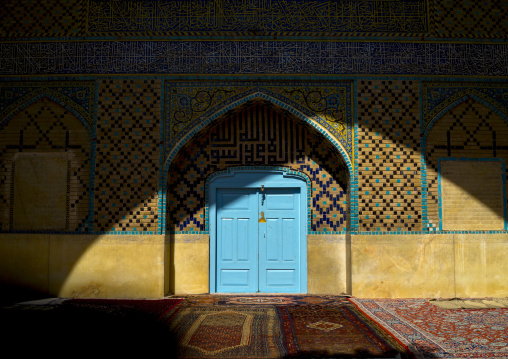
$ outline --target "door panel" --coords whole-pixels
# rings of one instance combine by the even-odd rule
[[[300,191],[296,188],[268,188],[259,197],[261,211],[265,212],[266,223],[260,224],[259,229],[260,240],[259,267],[259,291],[271,293],[277,292],[292,293],[300,293],[300,252],[299,248],[300,238],[299,228],[300,212],[299,207]]]
[[[281,288],[282,292],[286,290],[282,288],[287,288],[289,289],[295,286],[296,277],[295,279],[296,272],[295,270],[273,269],[266,269],[266,283],[267,287],[272,288]]]
[[[257,195],[255,189],[233,189],[223,190],[219,189],[217,195],[217,292],[257,292],[258,265],[257,256],[258,236],[257,213]]]
[[[294,262],[296,259],[298,247],[297,244],[298,244],[293,238],[295,237],[296,233],[295,229],[297,229],[296,223],[296,219],[290,218],[282,218],[282,260],[285,262]]]
[[[258,189],[252,189],[217,189],[217,292],[233,292],[300,293],[300,188],[267,188],[262,192]],[[262,211],[267,222],[259,222]]]

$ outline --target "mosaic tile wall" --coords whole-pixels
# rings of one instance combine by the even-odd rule
[[[70,111],[46,97],[43,97],[17,113],[5,124],[0,129],[0,156],[1,160],[0,175],[1,180],[0,191],[0,230],[11,230],[13,221],[13,207],[15,154],[21,152],[37,153],[60,152],[67,153],[68,162],[67,197],[68,205],[65,231],[71,231],[84,232],[88,230],[87,221],[89,198],[90,159],[90,137],[85,127]]]
[[[198,126],[208,122],[221,110],[225,108],[238,106],[238,102],[243,102],[250,96],[268,98],[280,107],[289,106],[300,113],[306,121],[312,121],[313,125],[326,130],[334,141],[338,141],[345,151],[348,158],[352,160],[354,156],[353,139],[352,92],[352,81],[248,81],[209,81],[205,82],[179,81],[166,81],[165,122],[164,126],[165,146],[165,155],[168,156],[176,144],[188,135],[194,129]]]
[[[363,80],[358,82],[358,150],[357,154],[358,176],[359,231],[418,231],[422,230],[420,138],[419,105],[419,87],[416,81],[399,81]]]
[[[469,0],[263,0],[243,1],[157,0],[22,0],[0,2],[0,118],[7,118],[20,99],[39,91],[68,105],[60,122],[50,122],[51,131],[44,130],[49,117],[61,118],[61,106],[36,101],[9,121],[5,131],[29,121],[45,123],[41,128],[27,127],[30,137],[12,133],[1,143],[0,230],[10,230],[12,223],[12,152],[40,150],[39,146],[63,146],[77,156],[70,164],[68,231],[158,232],[166,225],[159,215],[166,204],[162,191],[164,157],[198,122],[210,117],[207,111],[197,114],[191,106],[205,104],[200,87],[209,90],[208,95],[229,81],[228,95],[208,101],[209,110],[231,102],[248,91],[260,90],[312,118],[318,129],[322,125],[344,148],[358,174],[358,191],[353,187],[353,229],[362,232],[400,232],[432,229],[436,218],[436,187],[435,158],[440,153],[481,150],[479,156],[504,157],[506,135],[497,124],[501,114],[508,114],[507,82],[508,76],[508,1],[500,0],[476,2]],[[247,130],[219,125],[187,147],[168,174],[168,228],[177,231],[204,231],[201,187],[207,175],[228,167],[253,164],[287,166],[306,173],[316,181],[313,207],[312,232],[341,231],[345,228],[344,164],[331,162],[329,153],[337,153],[312,128],[287,116],[254,120],[244,109],[232,116],[246,116],[248,124],[261,121],[293,130],[282,135],[279,148],[268,140],[270,126]],[[462,127],[442,128],[441,120],[473,115],[492,128],[489,141],[483,127],[466,129],[480,134],[476,142],[469,138],[462,144],[443,142],[443,133],[455,134]],[[460,113],[466,102],[445,115],[427,137],[423,132],[436,115],[463,96],[472,96],[499,109],[492,111],[476,102]],[[87,146],[73,138],[75,117],[86,122]],[[428,143],[430,165],[422,167],[420,145],[427,139],[442,142]],[[61,133],[69,130],[68,143],[61,145]],[[92,200],[88,196],[89,178],[94,179]],[[321,174],[332,178],[328,184],[317,181]],[[316,101],[316,88],[329,92]],[[176,107],[191,116],[174,116]],[[181,209],[188,198],[191,211]],[[263,113],[275,113],[267,104]],[[26,83],[13,91],[13,83]],[[321,112],[311,108],[317,104],[323,108]],[[95,168],[95,173],[89,173],[87,165]],[[429,197],[422,192],[428,185]],[[189,171],[183,178],[178,171]]]
[[[131,231],[156,232],[158,217],[157,203],[158,197],[159,150],[161,114],[161,80],[104,80],[99,82],[98,107],[96,180],[95,185],[95,231]]]
[[[427,183],[428,187],[427,208],[429,223],[429,230],[434,231],[439,229],[438,164],[438,157],[475,158],[503,158],[508,164],[508,124],[490,108],[470,98],[447,111],[431,128],[427,137],[426,147],[427,165]]]
[[[431,0],[431,27],[430,31],[433,36],[457,38],[493,38],[506,39],[508,35],[508,3],[504,0],[489,0],[483,1],[461,0]]]
[[[378,37],[397,36],[456,38],[506,38],[508,31],[506,17],[508,6],[505,0],[472,1],[468,0],[310,0],[257,0],[246,2],[215,0],[211,1],[187,0],[119,0],[19,0],[2,2],[0,9],[4,19],[0,27],[0,37],[44,37],[138,35],[225,36],[265,36],[275,33],[280,36],[374,36]]]
[[[338,152],[327,143],[320,134],[291,115],[273,107],[267,103],[257,101],[246,105],[201,132],[175,159],[168,175],[167,221],[168,231],[205,231],[205,186],[206,178],[213,173],[234,166],[254,166],[258,165],[285,166],[302,172],[308,175],[312,182],[311,231],[324,232],[335,232],[344,231],[346,226],[346,188],[347,168]]]
[[[0,27],[0,37],[44,37],[83,36],[86,32],[87,0],[18,0],[14,1],[2,1],[0,7],[0,12],[2,15],[2,24]]]

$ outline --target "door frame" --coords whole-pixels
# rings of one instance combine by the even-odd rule
[[[260,188],[263,186],[266,188],[300,188],[300,247],[300,289],[301,293],[307,293],[307,229],[308,219],[307,217],[308,203],[307,183],[304,178],[296,174],[290,173],[286,170],[268,169],[242,169],[236,170],[232,170],[214,177],[209,183],[208,191],[209,205],[208,217],[209,225],[210,249],[209,284],[209,289],[210,293],[216,293],[216,266],[217,230],[216,226],[217,206],[217,189]]]

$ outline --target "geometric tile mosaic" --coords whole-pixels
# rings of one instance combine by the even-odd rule
[[[87,0],[18,0],[14,1],[2,1],[1,9],[2,19],[0,27],[0,37],[30,37],[37,36],[41,37],[64,36],[83,36],[86,29],[86,18]]]
[[[160,140],[161,82],[157,80],[99,80],[97,139],[97,153],[95,189],[95,231],[134,231],[153,232],[157,231],[158,212],[157,208],[158,192],[159,144]]]
[[[439,158],[474,159],[485,158],[489,159],[496,158],[504,159],[505,164],[508,160],[508,123],[490,108],[472,98],[468,98],[461,103],[450,109],[435,122],[426,137],[427,192],[427,213],[429,222],[428,227],[430,231],[439,230],[439,173],[438,168]],[[508,176],[508,172],[504,174]]]
[[[421,167],[418,83],[413,81],[365,80],[358,82],[358,151],[356,160],[358,164],[358,187],[359,231],[374,231],[391,232],[420,231],[422,227],[421,181],[420,176]]]
[[[251,94],[262,92],[276,99],[297,109],[313,121],[318,123],[332,134],[342,145],[348,154],[349,158],[353,158],[352,136],[353,138],[351,106],[351,82],[335,82],[331,85],[327,83],[307,82],[257,82],[251,85],[244,82],[167,82],[166,83],[166,102],[165,106],[166,116],[165,131],[166,157],[174,145],[196,126],[203,122],[217,111]]]
[[[436,36],[458,38],[477,38],[506,39],[508,35],[508,23],[507,19],[508,9],[508,3],[503,0],[475,1],[467,0],[431,0],[431,32]]]
[[[255,100],[244,105],[205,128],[182,149],[172,163],[167,178],[167,230],[171,232],[190,231],[205,231],[207,227],[205,220],[206,200],[205,195],[206,179],[218,171],[234,167],[253,166],[284,166],[304,173],[311,179],[311,231],[320,232],[335,232],[344,231],[346,226],[346,210],[347,168],[339,152],[320,134],[292,115],[261,100]]]
[[[477,100],[494,107],[498,112],[503,114],[508,118],[508,83],[502,83],[472,82],[467,83],[463,82],[428,82],[426,81],[422,83],[422,98],[423,130],[425,131],[435,117],[453,107],[467,97],[473,97]]]
[[[9,118],[0,129],[0,176],[3,180],[0,189],[0,230],[8,231],[13,229],[14,201],[15,186],[14,177],[16,162],[16,153],[30,153],[36,156],[51,153],[58,153],[65,154],[65,159],[67,163],[65,232],[87,232],[91,230],[89,219],[89,190],[91,150],[91,144],[90,133],[80,120],[67,108],[47,97],[43,96],[34,102],[29,102],[28,107],[19,107],[17,112],[12,112]]]
[[[90,131],[93,131],[95,118],[95,81],[36,81],[26,82],[8,81],[10,82],[0,83],[0,128],[3,122],[8,121],[13,112],[16,112],[20,106],[24,106],[44,96],[49,97],[62,104],[68,109],[85,121]]]

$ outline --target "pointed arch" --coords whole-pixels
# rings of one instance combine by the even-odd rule
[[[435,123],[447,113],[454,108],[469,99],[472,99],[484,105],[493,111],[501,117],[508,125],[508,119],[507,114],[502,111],[502,107],[492,98],[487,96],[483,93],[474,89],[468,89],[457,93],[448,99],[449,105],[437,113],[427,124],[423,134],[424,144],[426,143],[427,137]]]
[[[49,88],[42,88],[32,92],[10,106],[15,108],[7,114],[4,118],[0,119],[0,130],[17,114],[39,100],[45,97],[63,107],[74,115],[82,124],[86,128],[90,138],[94,138],[94,129],[90,125],[83,114],[79,110],[78,106],[74,107],[68,104],[73,100],[65,101],[67,97]]]
[[[258,99],[265,100],[278,107],[291,113],[298,118],[311,126],[324,136],[340,153],[348,168],[350,177],[353,172],[353,162],[343,145],[325,128],[320,124],[307,115],[298,110],[289,104],[273,97],[261,89],[257,89],[256,92],[249,94],[226,106],[218,106],[213,110],[212,114],[188,131],[186,135],[173,146],[165,160],[163,172],[167,173],[172,162],[182,148],[200,131],[209,124],[222,117],[229,112],[250,101]]]
[[[441,164],[444,161],[452,161],[464,163],[468,161],[487,161],[494,162],[496,157],[499,156],[499,152],[495,155],[476,154],[471,158],[466,154],[458,155],[455,151],[459,151],[464,150],[458,147],[452,147],[450,138],[438,140],[433,131],[438,131],[435,127],[439,128],[441,124],[440,120],[445,119],[449,116],[453,117],[454,124],[463,121],[460,116],[455,117],[454,110],[459,111],[458,107],[462,105],[473,106],[477,109],[482,108],[493,116],[487,119],[494,121],[499,125],[508,126],[508,118],[502,107],[495,100],[490,97],[486,97],[484,93],[473,89],[468,89],[457,94],[450,98],[449,105],[437,112],[428,124],[421,138],[422,164],[422,206],[424,214],[424,223],[427,223],[425,230],[432,231],[437,231],[442,230],[441,183]],[[478,143],[478,147],[483,146],[482,151],[496,150],[496,137],[494,137],[492,146]],[[483,118],[480,113],[478,119]],[[506,172],[503,168],[502,173]],[[446,147],[446,141],[449,141]],[[498,139],[498,147],[500,142]]]
[[[32,92],[10,106],[11,110],[0,121],[0,131],[8,130],[11,125],[15,126],[20,125],[28,127],[32,120],[30,116],[34,116],[34,121],[42,120],[44,124],[48,121],[54,124],[58,122],[61,126],[56,129],[51,125],[43,131],[36,127],[51,144],[53,134],[61,130],[62,138],[65,138],[65,146],[59,144],[52,148],[62,152],[73,151],[72,157],[63,157],[67,164],[66,171],[61,172],[67,174],[66,183],[66,217],[65,232],[70,233],[78,233],[89,232],[93,230],[93,212],[91,208],[94,196],[95,140],[94,131],[85,118],[75,107],[68,97],[50,89],[44,88]],[[13,152],[18,152],[18,147],[6,143],[7,152],[3,154],[8,157],[9,167],[7,171],[14,177],[14,164],[15,158]],[[45,150],[38,147],[38,142],[27,144],[31,152],[38,155],[37,159],[48,155]],[[27,117],[23,111],[33,106],[44,106],[42,108],[49,111],[40,117],[41,111],[32,113]],[[8,228],[13,232],[13,216],[11,212],[8,219]],[[12,188],[7,192],[12,207],[13,203]],[[55,111],[66,114],[63,118],[55,115]],[[33,229],[34,232],[45,231],[41,226],[41,229]],[[72,212],[69,208],[75,208]]]
[[[256,91],[234,102],[229,105],[215,110],[211,115],[194,126],[171,150],[170,154],[166,159],[160,179],[159,186],[159,215],[161,219],[159,222],[159,233],[163,234],[166,229],[166,214],[167,216],[166,200],[169,195],[167,185],[170,169],[174,161],[189,142],[194,141],[198,135],[204,129],[215,122],[226,118],[237,109],[241,109],[245,105],[253,102],[260,101],[271,107],[275,107],[275,111],[282,111],[287,113],[287,115],[295,119],[295,123],[303,121],[317,132],[314,132],[324,138],[323,142],[337,153],[336,158],[339,159],[343,167],[344,180],[348,187],[352,180],[353,168],[350,160],[345,150],[339,142],[327,131],[315,121],[289,105],[277,100],[268,94]]]

